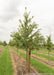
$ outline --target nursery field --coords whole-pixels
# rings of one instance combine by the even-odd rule
[[[5,1],[0,1],[1,5],[0,3],[1,10],[0,17],[0,75],[54,75],[54,36],[53,32],[54,34],[53,23],[54,25],[53,20],[54,18],[53,11],[54,13],[53,8],[54,3],[51,1],[47,1],[47,0],[40,2],[42,1],[35,0],[35,1],[33,0],[29,1],[31,0],[26,0],[22,1],[18,0],[7,0]]]
[[[3,48],[0,47],[1,48],[0,51],[0,75],[27,75],[25,74],[30,75],[54,75],[54,53],[52,52],[50,52],[50,58],[49,56],[50,60],[48,62],[48,54],[46,53],[41,52],[41,53],[39,52],[38,51],[36,56],[36,51],[32,51],[31,53],[31,57],[30,62],[31,63],[30,70],[30,74],[27,74],[26,67],[26,50],[24,49],[20,49],[19,47],[17,51],[17,48],[13,46],[14,47],[8,46],[3,47],[5,46],[1,47]]]

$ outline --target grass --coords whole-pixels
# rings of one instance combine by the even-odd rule
[[[0,75],[13,75],[13,68],[11,58],[8,46],[7,46],[0,57]]]
[[[31,58],[31,65],[35,67],[35,68],[39,73],[53,73],[53,75],[54,75],[54,69],[51,68],[37,60],[38,59]],[[23,52],[18,51],[19,54],[25,58],[26,60],[26,54],[22,53]],[[17,52],[17,50],[14,48],[13,49]],[[48,75],[50,74],[46,74]]]

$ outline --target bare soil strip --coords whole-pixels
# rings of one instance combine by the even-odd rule
[[[0,50],[0,57],[3,51],[6,47],[5,47],[1,49]]]
[[[26,62],[23,57],[16,52],[10,47],[9,47],[11,54],[11,56],[14,68],[14,75],[25,75],[26,73]],[[31,66],[30,73],[38,73],[33,67],[32,67]],[[39,74],[37,74],[37,75],[38,75]]]
[[[30,55],[34,58],[35,58],[41,62],[52,68],[54,68],[54,61],[51,61],[47,62],[49,61],[45,58],[43,58],[39,56],[37,56],[33,54]],[[24,53],[26,53],[26,52],[20,49],[18,50]]]

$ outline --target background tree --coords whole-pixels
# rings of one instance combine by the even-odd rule
[[[14,46],[15,45],[14,40],[10,40],[9,43],[10,46]]]
[[[36,54],[37,56],[37,52],[40,48],[41,47],[42,47],[44,41],[44,37],[40,34],[40,32],[35,36],[34,41],[34,47],[36,50]]]
[[[5,40],[3,43],[3,46],[6,46],[7,44]]]
[[[47,41],[46,46],[48,50],[48,61],[49,63],[49,58],[50,54],[49,53],[52,49],[53,45],[51,39],[51,35],[47,36]]]
[[[0,41],[0,45],[2,45],[2,41]]]
[[[12,32],[11,37],[13,38],[16,48],[17,46],[17,51],[19,47],[20,49],[22,46],[22,42],[20,34],[17,32]]]

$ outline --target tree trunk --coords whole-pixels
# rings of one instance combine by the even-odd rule
[[[28,61],[28,51],[26,47],[26,71],[27,73],[28,63],[27,65]]]
[[[37,55],[37,49],[36,51],[36,57]]]
[[[31,50],[29,48],[28,60],[28,73],[30,73],[30,60],[31,54]]]

